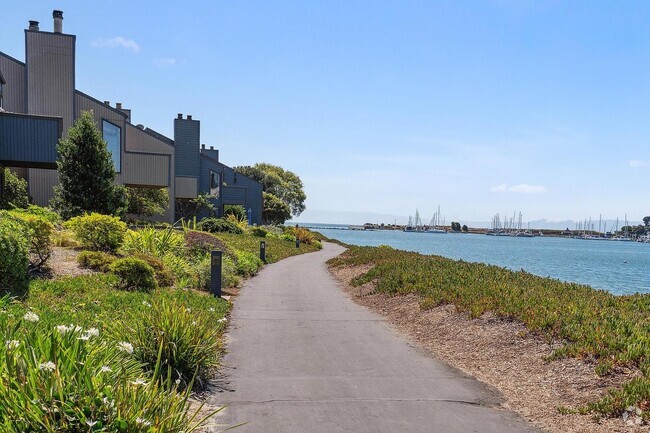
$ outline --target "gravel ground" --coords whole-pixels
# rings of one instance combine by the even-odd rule
[[[341,287],[356,302],[381,314],[415,345],[425,349],[434,357],[473,376],[500,391],[505,399],[503,407],[518,412],[526,419],[550,433],[577,433],[650,432],[650,426],[629,425],[621,419],[596,419],[590,415],[563,415],[558,412],[559,407],[575,408],[598,399],[609,387],[621,385],[639,372],[623,370],[603,378],[594,374],[594,364],[588,359],[564,359],[547,362],[545,358],[558,346],[558,342],[550,342],[528,332],[522,324],[514,321],[506,321],[489,314],[477,319],[470,319],[466,314],[457,312],[454,306],[447,305],[424,311],[420,307],[417,295],[395,296],[373,294],[374,289],[371,283],[360,287],[352,287],[349,283],[353,278],[367,271],[370,267],[336,268],[330,269],[341,283]]]

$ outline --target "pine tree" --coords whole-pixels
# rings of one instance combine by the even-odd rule
[[[59,183],[55,188],[52,206],[66,219],[88,212],[95,212],[110,215],[123,216],[127,207],[125,188],[115,184],[116,173],[110,153],[104,140],[94,121],[92,112],[83,112],[81,116],[68,131],[68,138],[59,141],[57,165],[58,169]]]

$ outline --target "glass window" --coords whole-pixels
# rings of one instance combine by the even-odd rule
[[[3,108],[3,85],[1,81],[0,82],[0,108]]]
[[[108,151],[111,153],[115,168],[118,173],[121,172],[121,128],[103,119],[103,138],[106,142]]]
[[[210,195],[218,199],[220,195],[220,186],[221,186],[219,173],[213,172],[215,171],[210,171]]]

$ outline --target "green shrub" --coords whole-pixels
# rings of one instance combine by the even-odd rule
[[[109,341],[94,328],[85,330],[73,325],[52,327],[3,316],[0,320],[0,369],[4,374],[0,375],[0,432],[86,432],[99,431],[122,432],[169,432],[188,433],[196,427],[189,409],[189,392],[179,393],[173,381],[160,376],[160,371],[152,376],[143,372],[139,363],[132,355],[131,339]],[[153,364],[161,364],[157,358]],[[34,314],[31,320],[38,320]]]
[[[54,231],[54,227],[52,223],[44,217],[19,210],[13,210],[11,211],[4,211],[0,212],[0,218],[12,219],[17,223],[23,226],[30,246],[29,248],[31,269],[40,269],[50,257],[53,243],[52,238]]]
[[[291,242],[295,242],[296,238],[292,235],[288,233],[281,234],[279,238],[285,241]]]
[[[86,268],[101,272],[108,272],[111,264],[116,260],[116,257],[111,255],[104,252],[96,251],[82,251],[77,257],[77,262],[82,268]]]
[[[144,254],[137,254],[133,257],[140,259],[144,261],[152,267],[155,273],[155,278],[157,283],[159,287],[170,287],[174,286],[175,278],[173,274],[165,265],[163,261],[157,258],[150,255]]]
[[[211,233],[219,233],[223,232],[237,234],[242,234],[243,230],[235,224],[225,219],[221,218],[206,218],[199,223],[199,229]]]
[[[220,250],[228,254],[229,250],[225,243],[221,240],[209,233],[197,231],[187,231],[185,234],[185,246],[187,250],[187,254],[192,258],[197,258],[201,260],[205,255],[210,253],[213,250]]]
[[[7,293],[18,296],[22,296],[27,292],[29,281],[28,271],[29,261],[29,250],[27,236],[24,227],[15,221],[6,218],[0,220],[0,296]]]
[[[222,288],[228,288],[237,287],[241,282],[235,263],[231,257],[224,255],[222,258],[222,271],[221,275],[222,279]],[[196,288],[207,291],[210,289],[211,279],[211,258],[207,256],[195,265],[196,284]]]
[[[206,383],[217,366],[221,347],[220,337],[225,325],[225,319],[220,320],[217,312],[189,308],[186,304],[155,300],[147,311],[143,311],[128,322],[116,323],[110,329],[116,340],[127,340],[134,345],[134,356],[150,370],[154,370],[158,359],[158,353],[161,353],[160,367],[163,373],[163,377],[169,374],[183,386],[188,386],[194,376],[196,385],[200,387]]]
[[[73,231],[75,235],[84,247],[94,250],[115,252],[122,244],[127,230],[126,224],[116,217],[95,213],[91,214],[75,217],[66,222],[64,226]]]
[[[128,231],[125,238],[121,251],[125,254],[136,254],[138,253],[151,255],[161,259],[168,254],[179,255],[183,255],[184,251],[184,238],[182,234],[171,228],[160,230],[153,227],[147,227],[134,231]]]
[[[258,256],[252,253],[244,251],[235,251],[236,263],[236,267],[238,274],[247,277],[252,276],[257,274],[259,270],[263,265],[263,263]]]
[[[42,217],[46,219],[55,226],[61,224],[61,219],[59,215],[55,212],[53,210],[35,205],[30,205],[25,209],[16,209],[16,211],[27,213],[32,215],[36,215]]]
[[[245,220],[247,219],[247,215],[246,211],[244,207],[240,205],[224,205],[224,209],[223,214],[225,218],[229,215],[233,215],[235,216],[237,220]]]
[[[268,235],[268,231],[263,228],[259,227],[252,227],[250,230],[250,231],[253,236],[260,237],[265,237]]]
[[[146,262],[137,258],[123,258],[115,261],[110,265],[109,270],[120,278],[118,287],[125,290],[133,290],[150,291],[158,287],[155,277],[155,270]]]
[[[4,172],[0,173],[0,178],[3,174],[5,176],[4,183],[4,194],[0,196],[0,209],[26,208],[29,203],[29,198],[27,181],[19,177],[10,170],[4,168],[0,168]]]

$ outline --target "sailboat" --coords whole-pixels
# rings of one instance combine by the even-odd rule
[[[432,233],[445,234],[448,232],[444,229],[444,225],[441,222],[441,217],[440,206],[438,206],[437,212],[433,216],[430,223],[428,229],[425,231],[428,233]]]

